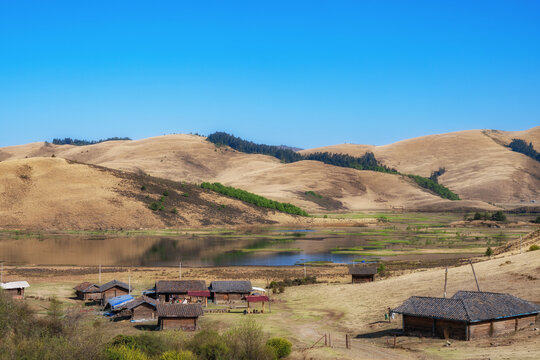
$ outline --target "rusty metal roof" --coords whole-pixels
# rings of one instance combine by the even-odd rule
[[[540,313],[540,306],[509,294],[471,291],[459,291],[451,298],[425,297],[414,296],[408,299],[401,305],[391,311],[407,315],[460,321],[471,322],[475,322]]]
[[[130,302],[126,305],[126,309],[130,310],[131,309],[135,308],[145,303],[146,303],[156,308],[157,302],[156,300],[145,296],[142,296]]]
[[[73,288],[74,290],[84,292],[82,293],[87,293],[98,292],[99,290],[99,286],[95,284],[88,282],[84,282],[78,285]]]
[[[250,296],[246,296],[247,303],[248,302],[268,302],[269,300],[268,296],[260,295],[254,295]]]
[[[113,280],[109,282],[100,286],[99,288],[99,292],[103,292],[116,286],[117,286],[126,290],[131,290],[128,284],[125,283],[117,280]]]
[[[184,293],[188,293],[188,291],[203,291],[207,290],[206,284],[204,280],[161,280],[156,282],[156,293],[161,294],[169,293],[170,294]]]
[[[161,303],[157,303],[157,313],[158,317],[177,318],[189,318],[198,317],[203,315],[203,310],[200,304],[179,304]]]

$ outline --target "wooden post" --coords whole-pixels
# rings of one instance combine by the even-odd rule
[[[444,296],[442,297],[446,298],[447,292],[447,279],[448,271],[448,267],[446,267],[445,274],[444,292]]]
[[[208,305],[208,297],[205,296],[205,307],[209,306]]]
[[[1,265],[0,276],[0,283],[3,283],[3,272],[4,264],[2,261]]]
[[[394,336],[394,340],[393,345],[394,349],[396,346],[396,340],[397,336],[395,334]]]
[[[180,261],[179,266],[179,280],[182,280],[182,264]]]
[[[349,349],[348,338],[348,334],[345,334],[345,339],[346,349]]]
[[[480,293],[480,289],[479,285],[475,272],[474,267],[472,262],[473,261],[469,259],[469,262],[472,268],[473,274],[476,282],[477,288],[477,289]]]
[[[324,337],[325,341],[325,346],[328,346],[327,334],[325,333]]]
[[[331,334],[329,333],[328,335],[329,347],[332,347]]]
[[[102,278],[101,273],[102,273],[101,268],[101,264],[99,264],[99,284],[100,286],[102,282]]]

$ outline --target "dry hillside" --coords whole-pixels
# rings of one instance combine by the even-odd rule
[[[540,201],[540,163],[522,154],[515,152],[504,146],[510,142],[512,138],[519,138],[533,143],[536,149],[540,149],[540,126],[525,131],[511,132],[488,130],[474,130],[420,137],[382,146],[343,144],[301,151],[302,153],[319,152],[345,153],[355,156],[363,155],[367,151],[372,151],[379,161],[402,172],[428,176],[434,171],[443,166],[447,172],[439,178],[439,182],[458,193],[462,199],[479,200],[507,204],[531,203],[532,200]]]
[[[305,161],[289,164],[282,164],[276,159],[269,156],[240,153],[226,147],[218,147],[206,141],[204,137],[192,135],[168,135],[134,141],[112,141],[88,146],[54,145],[47,143],[34,143],[18,146],[7,147],[0,149],[0,159],[21,159],[33,157],[58,157],[101,166],[178,181],[197,183],[205,181],[217,181],[227,185],[235,186],[279,201],[290,202],[312,212],[324,211],[389,210],[399,209],[432,211],[468,209],[472,210],[481,209],[492,210],[496,208],[480,200],[454,202],[443,199],[419,187],[409,179],[399,176],[368,171],[360,171],[332,166],[313,161]],[[323,199],[304,194],[308,191],[313,191],[323,196]]]
[[[299,218],[255,207],[237,200],[222,196],[213,192],[203,190],[193,184],[184,184],[143,175],[72,162],[57,158],[32,158],[0,162],[0,228],[63,229],[120,229],[157,228],[207,225],[212,226],[298,222]],[[158,202],[166,190],[169,196],[164,196],[162,211],[154,211],[149,208],[150,203]],[[175,207],[178,213],[172,212]]]

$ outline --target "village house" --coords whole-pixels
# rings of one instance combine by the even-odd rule
[[[13,281],[15,282],[0,283],[0,287],[8,294],[14,299],[24,299],[24,295],[25,289],[26,288],[30,286],[27,281]]]
[[[210,287],[210,291],[216,304],[234,302],[245,300],[245,296],[249,295],[252,290],[252,285],[250,281],[213,281]]]
[[[131,320],[136,321],[147,321],[156,319],[156,312],[157,300],[144,296],[142,296],[126,304],[126,309],[130,314]]]
[[[158,302],[156,307],[158,319],[158,326],[160,330],[179,329],[192,331],[198,329],[198,317],[203,315],[203,310],[200,304],[196,304],[160,303]]]
[[[451,298],[424,297],[414,296],[405,301],[402,305],[391,311],[402,314],[403,328],[404,333],[408,335],[437,337],[464,340],[471,340],[484,337],[496,336],[516,331],[534,325],[540,312],[540,306],[508,294],[473,291],[459,291]]]
[[[134,301],[134,297],[130,295],[122,295],[114,297],[113,297],[106,300],[104,306],[104,311],[118,312],[125,309],[128,303]]]
[[[99,291],[99,286],[88,282],[84,282],[80,284],[73,288],[76,292],[76,296],[78,299],[87,301],[90,300],[100,300],[102,295]]]
[[[98,291],[101,295],[101,300],[102,298],[103,303],[106,303],[108,299],[119,296],[129,294],[131,290],[130,286],[128,284],[121,282],[117,280],[113,280],[109,282],[100,286]]]
[[[352,277],[352,282],[353,284],[357,283],[361,283],[370,282],[374,281],[374,278],[377,273],[377,269],[376,266],[356,266],[354,265],[349,267],[349,273]]]
[[[161,280],[156,282],[155,286],[155,290],[157,295],[157,299],[161,302],[182,302],[183,300],[188,298],[188,293],[191,291],[208,291],[206,284],[204,280]]]

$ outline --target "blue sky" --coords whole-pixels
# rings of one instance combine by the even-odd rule
[[[171,133],[209,133],[221,130],[261,143],[293,145],[306,148],[346,142],[382,145],[410,137],[475,128],[520,130],[540,125],[540,1],[322,1],[133,1],[0,1],[0,147],[61,137],[96,139],[114,136],[128,136],[135,139]]]

